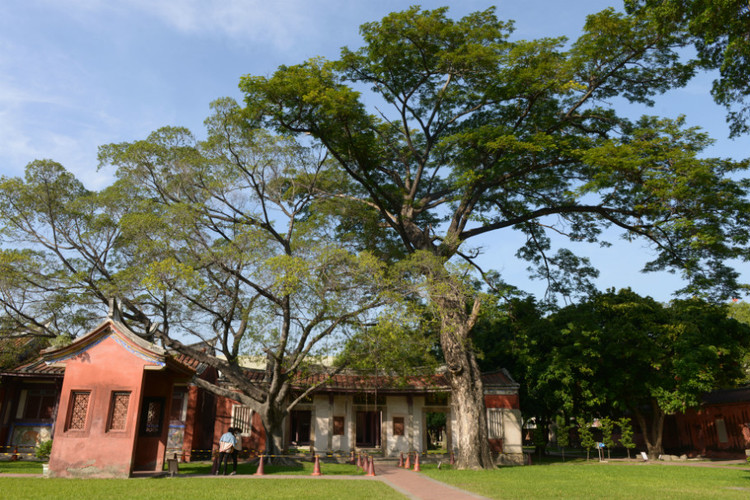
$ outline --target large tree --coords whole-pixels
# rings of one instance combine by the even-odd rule
[[[188,130],[166,127],[143,140],[101,147],[100,162],[117,168],[117,182],[100,192],[90,192],[59,165],[47,161],[31,163],[25,179],[0,179],[0,210],[4,245],[1,264],[5,270],[0,297],[6,331],[24,331],[48,336],[73,335],[89,327],[110,298],[120,298],[124,322],[136,332],[215,367],[222,374],[223,384],[195,378],[199,386],[247,405],[260,414],[267,432],[267,451],[275,456],[281,452],[283,418],[311,389],[295,394],[292,387],[321,356],[332,354],[348,333],[372,318],[388,301],[386,267],[370,254],[352,252],[332,238],[326,219],[315,215],[319,187],[328,183],[325,155],[293,140],[242,127],[239,109],[231,99],[214,102],[206,141],[197,141]],[[249,377],[242,361],[249,358],[265,368],[262,377]],[[205,351],[206,345],[214,345],[216,352]]]
[[[742,362],[750,346],[750,327],[727,316],[728,310],[725,305],[715,305],[697,299],[677,300],[665,306],[648,297],[641,297],[629,290],[598,293],[579,304],[566,307],[549,318],[556,335],[538,339],[540,379],[553,381],[562,397],[562,409],[568,413],[587,417],[607,415],[614,411],[627,411],[636,418],[651,457],[663,453],[662,439],[665,416],[699,405],[703,394],[717,388],[732,387],[748,379]]]
[[[736,288],[737,274],[725,264],[731,258],[747,258],[748,209],[745,188],[731,177],[747,164],[699,157],[709,139],[697,130],[684,128],[682,121],[646,117],[633,123],[618,112],[629,103],[650,104],[654,95],[688,81],[693,67],[677,62],[682,39],[656,29],[649,21],[606,10],[589,17],[582,36],[570,45],[564,38],[511,41],[512,23],[499,21],[491,9],[453,21],[445,8],[425,12],[416,7],[361,26],[364,46],[357,50],[342,49],[339,61],[313,59],[298,65],[280,67],[272,77],[246,76],[241,81],[249,121],[307,137],[323,145],[352,182],[347,190],[336,193],[348,206],[358,200],[361,212],[386,227],[425,284],[440,323],[440,341],[450,375],[460,467],[490,467],[492,462],[487,443],[482,384],[470,334],[481,309],[478,296],[451,273],[448,267],[456,258],[474,262],[467,242],[491,232],[519,231],[527,241],[517,255],[532,262],[535,274],[564,289],[583,284],[593,272],[586,260],[568,251],[553,252],[551,234],[565,235],[574,241],[596,242],[608,226],[620,230],[628,238],[642,237],[652,245],[655,257],[648,270],[678,269],[687,280],[689,292],[725,294]]]

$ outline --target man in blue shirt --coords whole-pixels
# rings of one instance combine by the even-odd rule
[[[231,454],[233,461],[233,470],[230,475],[235,475],[237,470],[237,455],[238,441],[235,434],[240,430],[238,429],[230,427],[227,432],[220,437],[219,444],[219,465],[216,474],[220,474],[223,466],[224,475],[227,475],[228,469],[228,459]]]

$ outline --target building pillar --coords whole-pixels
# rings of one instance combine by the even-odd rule
[[[328,427],[327,446],[327,451],[331,451],[333,448],[333,426],[334,404],[334,398],[333,394],[329,394],[329,409],[328,422],[327,429]]]

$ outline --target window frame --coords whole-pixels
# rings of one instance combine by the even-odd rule
[[[107,432],[126,432],[128,429],[128,425],[130,410],[130,404],[132,397],[132,391],[117,390],[111,392],[109,409],[107,423]],[[124,412],[125,414],[122,428],[113,428],[116,406],[116,398],[121,395],[127,395],[127,401]]]
[[[139,435],[143,437],[160,437],[165,427],[164,425],[166,398],[159,396],[151,396],[149,397],[144,397],[143,400],[140,414]],[[159,408],[158,421],[156,430],[149,430],[149,425],[148,418],[150,406],[153,403],[159,403]]]
[[[66,417],[65,432],[87,432],[90,424],[91,402],[93,398],[93,391],[90,389],[76,389],[70,391],[69,398],[69,405]],[[83,417],[83,422],[81,427],[73,427],[73,425],[78,420],[76,413],[77,406],[76,401],[78,397],[86,394],[86,404]]]

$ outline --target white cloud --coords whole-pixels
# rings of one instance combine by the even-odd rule
[[[328,1],[279,0],[124,0],[117,2],[102,0],[70,0],[63,2],[56,0],[45,0],[49,7],[63,10],[64,14],[77,19],[84,24],[95,23],[102,13],[119,17],[130,15],[137,17],[154,18],[176,31],[193,35],[223,36],[238,41],[265,42],[278,49],[286,50],[303,42],[307,35],[318,28],[310,19],[322,10],[337,8]]]

